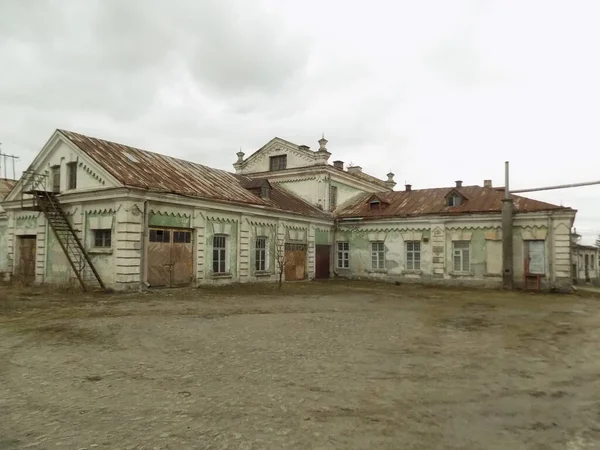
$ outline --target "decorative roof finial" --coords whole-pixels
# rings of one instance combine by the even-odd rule
[[[319,151],[323,152],[327,152],[327,150],[326,146],[328,142],[328,140],[324,138],[324,133],[322,133],[322,138],[318,141],[319,145]]]

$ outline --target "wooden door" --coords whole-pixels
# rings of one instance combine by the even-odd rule
[[[171,278],[171,231],[164,229],[151,229],[149,232],[149,237],[147,257],[147,263],[148,271],[147,275],[149,287],[169,287]]]
[[[31,283],[35,281],[36,255],[36,236],[18,236],[19,244],[19,262],[17,270],[17,273],[20,279],[26,283]]]
[[[331,245],[316,245],[316,264],[315,277],[318,279],[328,279],[330,275],[330,257]]]
[[[285,270],[285,280],[288,281],[304,280],[306,276],[306,245],[296,244],[285,244],[285,257],[286,261]]]
[[[171,286],[186,286],[191,284],[193,280],[193,251],[192,234],[191,230],[172,230],[173,237],[171,251]]]
[[[191,230],[171,229],[150,229],[148,247],[148,284],[152,287],[169,287],[190,285],[193,280],[193,251],[192,234]]]

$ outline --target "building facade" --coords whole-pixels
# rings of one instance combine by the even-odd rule
[[[572,236],[572,272],[573,284],[592,284],[596,285],[600,284],[600,267],[598,266],[600,255],[600,250],[598,247],[580,244],[581,234],[580,236],[574,228]]]
[[[0,218],[0,246],[6,248],[5,273],[37,283],[70,283],[79,281],[86,286],[132,289],[278,280],[280,273],[285,281],[332,277],[367,278],[387,281],[500,286],[502,281],[502,225],[501,214],[503,191],[485,181],[483,187],[457,185],[446,188],[394,191],[394,174],[390,172],[385,180],[364,173],[360,167],[345,167],[342,161],[329,162],[331,154],[323,136],[317,150],[276,138],[247,157],[238,151],[233,173],[62,130],[57,129],[2,204],[6,212]],[[514,196],[513,227],[514,278],[518,286],[533,282],[545,289],[565,288],[573,284],[570,232],[576,212],[572,209]]]

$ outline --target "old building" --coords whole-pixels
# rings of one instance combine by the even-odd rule
[[[8,231],[7,226],[6,213],[3,208],[1,202],[7,196],[14,186],[16,182],[15,180],[6,179],[0,178],[0,275],[0,279],[4,278],[9,271],[8,257],[7,234]]]
[[[482,186],[463,186],[459,180],[454,187],[415,190],[409,185],[402,191],[363,194],[337,212],[335,272],[340,276],[378,278],[396,281],[502,286],[502,223],[501,216],[503,189],[495,189],[487,179]],[[572,209],[513,195],[513,265],[516,284],[522,286],[539,284],[541,288],[564,288],[570,285],[570,253],[569,234],[576,212]]]
[[[581,235],[574,229],[572,236],[572,276],[574,284],[583,284],[587,283],[596,284],[600,284],[600,269],[599,265],[600,249],[594,246],[584,245],[580,243]]]
[[[394,191],[394,173],[389,173],[384,181],[365,173],[357,166],[344,167],[343,161],[330,161],[327,139],[321,137],[317,151],[276,137],[249,157],[238,151],[233,173],[59,129],[51,137],[3,203],[5,209],[3,238],[7,256],[5,266],[11,275],[36,282],[67,283],[77,279],[86,286],[104,286],[120,289],[277,280],[280,267],[286,281],[337,276],[382,279],[390,281],[500,285],[502,276],[501,211],[503,192],[486,181],[483,187],[457,185],[447,188]],[[515,280],[523,286],[527,280],[547,289],[571,285],[570,231],[575,215],[575,210],[514,196],[513,237]]]

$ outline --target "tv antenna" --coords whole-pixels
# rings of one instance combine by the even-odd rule
[[[16,179],[16,173],[15,164],[19,159],[19,157],[14,155],[10,155],[2,152],[1,146],[2,144],[0,141],[0,177],[2,174],[2,167],[3,169],[3,178],[6,179],[8,178],[7,168],[8,166],[8,161],[12,161],[12,180]]]

